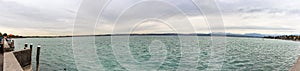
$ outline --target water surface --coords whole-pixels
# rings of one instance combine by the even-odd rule
[[[214,63],[222,65],[221,70],[237,70],[241,71],[248,70],[264,70],[268,71],[273,70],[281,70],[288,71],[297,58],[297,56],[299,53],[299,43],[293,41],[279,40],[256,38],[244,38],[228,37],[226,42],[225,53],[220,55],[220,57],[213,57],[210,55],[211,51],[218,51],[220,50],[211,49],[211,42],[210,37],[197,36],[199,37],[195,42],[195,38],[191,36],[183,36],[187,39],[192,39],[189,41],[181,41],[178,37],[174,36],[131,36],[128,44],[131,55],[127,56],[136,59],[134,60],[141,63],[144,62],[151,61],[151,58],[156,59],[161,59],[159,58],[153,58],[156,56],[151,53],[153,50],[150,48],[162,48],[160,49],[156,49],[157,51],[162,50],[166,51],[161,53],[165,57],[163,62],[157,63],[153,62],[152,65],[160,65],[155,68],[140,67],[150,71],[157,70],[177,70],[183,68],[193,68],[196,70],[210,70],[214,69]],[[15,39],[16,50],[24,49],[23,48],[24,43],[34,43],[36,48],[36,44],[40,44],[42,47],[40,58],[40,71],[60,71],[64,70],[71,71],[77,71],[76,65],[76,61],[85,62],[89,62],[83,59],[74,59],[73,51],[72,46],[72,38],[26,38],[24,39]],[[120,63],[114,54],[113,49],[111,43],[111,37],[107,36],[102,36],[98,37],[74,37],[75,40],[82,39],[82,40],[89,39],[95,39],[95,43],[82,43],[79,45],[87,45],[81,48],[95,48],[98,56],[94,62],[101,64],[103,70],[112,71],[118,70],[123,71],[129,70],[130,69],[125,67],[132,65],[135,65],[135,63]],[[181,55],[185,49],[190,47],[193,47],[199,49],[197,53],[191,57],[187,56],[186,58],[196,58],[195,65],[181,65],[183,61],[180,60],[186,57]],[[87,64],[79,70],[95,71],[91,69],[98,66],[92,66]],[[223,59],[218,62],[211,62],[212,58],[216,58]],[[81,56],[92,54],[87,52],[86,54],[82,54]],[[37,54],[35,48],[34,50],[33,55]],[[119,43],[127,43],[124,41],[119,41]],[[119,38],[127,38],[121,36]],[[35,56],[33,56],[33,60],[35,60]],[[128,48],[125,45],[124,48]],[[35,67],[35,64],[32,66]]]

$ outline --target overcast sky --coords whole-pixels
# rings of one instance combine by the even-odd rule
[[[95,34],[118,33],[126,33],[128,29],[132,33],[164,33],[168,32],[191,33],[210,33],[209,27],[204,14],[203,14],[191,0],[156,0],[156,2],[136,0],[111,0],[102,11],[93,11],[98,9],[97,5],[92,5],[82,6],[82,0],[0,0],[0,32],[4,32],[22,35],[72,35],[73,28],[75,25],[76,34],[94,34],[92,33],[84,33],[87,31],[95,31]],[[219,7],[227,33],[251,33],[274,34],[300,34],[300,0],[216,0],[216,2]],[[100,14],[95,14],[92,12],[102,12],[99,19],[103,22],[92,23],[84,23],[76,22],[76,20],[85,21],[91,21],[90,19],[99,17],[90,17],[93,16],[97,16]],[[83,17],[89,17],[86,19],[78,18],[78,16]],[[85,30],[87,29],[91,29],[90,27],[95,30]],[[80,12],[83,12],[87,14],[78,13]],[[81,9],[86,8],[88,9]]]

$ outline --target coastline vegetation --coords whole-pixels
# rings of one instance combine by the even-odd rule
[[[22,38],[22,36],[10,34],[8,35],[13,35],[10,37],[15,38]],[[2,37],[2,34],[6,34],[8,33],[1,33],[0,31],[0,37]]]
[[[267,36],[263,38],[276,39],[288,40],[299,41],[300,41],[300,36],[298,35],[283,35],[279,36]]]

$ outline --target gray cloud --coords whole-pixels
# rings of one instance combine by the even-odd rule
[[[48,32],[52,33],[65,35],[67,31],[70,33],[74,30],[72,30],[74,22],[76,16],[82,20],[76,20],[83,22],[75,24],[77,30],[82,32],[89,31],[94,31],[92,29],[96,29],[96,33],[99,32],[98,34],[105,33],[110,33],[113,25],[115,21],[118,17],[125,9],[139,1],[135,0],[111,0],[110,4],[104,9],[103,14],[101,18],[104,21],[99,23],[95,26],[95,22],[98,15],[100,10],[97,4],[93,5],[93,4],[85,6],[86,7],[81,6],[79,7],[81,0],[55,0],[51,1],[29,0],[31,3],[20,1],[4,1],[0,0],[0,27],[8,28],[25,29],[34,29],[43,32]],[[300,18],[299,11],[300,13],[300,6],[299,1],[295,2],[295,0],[288,0],[284,1],[278,0],[263,0],[265,1],[257,0],[217,0],[217,3],[223,15],[224,22],[228,30],[229,29],[238,29],[261,30],[300,30],[296,28],[300,26],[299,24],[295,24]],[[122,18],[126,19],[119,24],[120,28],[113,28],[121,30],[124,29],[128,29],[130,24],[136,24],[131,21],[140,20],[141,16],[156,17],[163,18],[164,20],[183,21],[182,19],[185,18],[179,11],[175,10],[176,7],[184,13],[189,18],[197,17],[201,17],[205,16],[197,8],[191,0],[161,0],[167,3],[146,3],[138,5],[140,7],[134,7],[127,11],[128,16]],[[144,25],[135,31],[150,31],[154,29],[166,29],[161,25],[155,25]],[[170,24],[183,26],[178,29],[187,29],[184,31],[189,31],[193,32],[190,27],[185,25],[190,25],[187,23],[170,23]],[[192,24],[205,24],[205,22],[198,22]],[[292,28],[281,28],[281,26],[290,27]],[[258,25],[256,26],[246,26],[248,25]],[[269,26],[267,27],[258,27],[260,26]],[[206,7],[204,3],[202,7]],[[289,23],[287,24],[279,24],[281,23]],[[78,14],[83,14],[81,15],[78,17]],[[257,23],[264,23],[262,24],[255,24]],[[209,8],[203,8],[208,10]],[[197,28],[199,26],[193,26]],[[248,32],[253,32],[251,31],[245,31]],[[165,30],[158,30],[163,31]]]
[[[264,13],[269,14],[276,13],[280,13],[284,12],[292,14],[300,14],[298,13],[293,13],[293,11],[297,11],[300,10],[299,6],[299,1],[291,0],[284,0],[286,1],[278,0],[246,0],[237,0],[233,1],[221,0],[217,0],[221,8],[222,8],[222,12],[226,14],[246,13]]]
[[[188,0],[184,1],[180,0],[165,0],[160,2],[165,2],[170,4],[172,4],[168,6],[163,4],[164,3],[156,4],[156,5],[148,3],[148,6],[147,4],[141,5],[139,6],[144,6],[144,8],[135,9],[133,10],[139,11],[145,11],[142,13],[134,13],[134,14],[139,16],[150,15],[160,15],[159,13],[173,13],[171,12],[175,10],[173,9],[168,9],[172,7],[171,5],[175,5],[173,6],[176,7],[188,16],[196,16],[201,15],[201,13],[197,8],[192,2],[193,1]],[[116,19],[124,10],[131,6],[133,6],[139,1],[130,0],[126,1],[122,0],[112,0],[103,12],[103,16],[105,20],[111,21],[112,19]],[[157,8],[157,9],[162,9],[153,11],[158,13],[150,13],[152,11],[146,8],[148,7]],[[128,19],[137,19],[132,17]],[[168,15],[171,16],[173,15]],[[130,9],[132,10],[134,9]],[[131,11],[133,12],[135,11]]]
[[[289,28],[275,27],[267,27],[253,26],[246,26],[244,27],[226,27],[226,29],[240,30],[242,29],[253,30],[282,30],[280,31],[285,30],[296,30],[294,29]]]
[[[1,1],[0,4],[1,11],[0,12],[1,13],[0,20],[1,27],[6,28],[26,29],[36,29],[36,31],[50,32],[54,32],[58,34],[61,34],[66,32],[66,30],[72,31],[72,21],[75,15],[74,11],[75,9],[76,8],[62,7],[58,7],[52,6],[50,7],[44,4],[41,4],[37,6],[32,6],[21,2],[9,1]],[[35,1],[33,0],[33,5]],[[25,33],[20,33],[23,34]],[[43,34],[46,35],[48,34]]]

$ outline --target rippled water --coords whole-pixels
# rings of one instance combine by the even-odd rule
[[[42,47],[40,59],[40,71],[61,71],[65,70],[70,71],[85,70],[94,71],[96,70],[91,70],[97,67],[102,66],[101,68],[108,71],[121,70],[121,71],[128,70],[132,70],[127,66],[133,66],[149,61],[153,60],[157,60],[163,58],[162,62],[152,62],[148,63],[153,66],[158,65],[156,68],[138,67],[147,70],[177,70],[186,68],[190,68],[198,70],[211,70],[215,69],[213,65],[219,64],[223,65],[217,70],[237,70],[241,71],[248,70],[264,70],[268,71],[273,70],[283,70],[288,71],[297,58],[297,56],[299,53],[299,44],[298,42],[282,40],[263,39],[261,38],[244,38],[228,37],[226,43],[226,48],[224,54],[220,54],[220,57],[211,55],[212,51],[222,51],[215,49],[211,49],[211,42],[210,37],[204,37],[200,36],[197,41],[191,40],[196,38],[189,36],[183,36],[192,41],[181,41],[178,37],[174,36],[138,36],[130,37],[129,46],[130,55],[124,57],[132,57],[136,62],[133,63],[129,61],[128,63],[124,59],[122,63],[114,54],[111,42],[111,37],[107,36],[102,36],[98,37],[95,37],[95,41],[96,53],[98,55],[97,60],[92,61],[102,65],[93,66],[86,63],[82,69],[77,69],[75,61],[86,62],[90,62],[83,59],[74,59],[77,55],[73,55],[72,42],[72,38],[36,38],[16,39],[16,50],[19,50],[23,48],[24,43],[29,43],[40,44]],[[192,54],[185,58],[195,58],[194,64],[186,65],[185,66],[182,60],[186,57],[183,54],[184,49],[188,48],[193,47],[198,49],[196,54]],[[157,56],[153,55],[152,51],[159,51],[161,50],[166,50],[161,52],[162,57]],[[82,43],[79,45],[86,45],[86,47],[81,48],[89,48],[93,47],[93,43]],[[83,39],[94,39],[94,37],[74,37],[74,39]],[[214,58],[225,59],[218,62],[210,62]],[[94,53],[91,53],[86,52],[85,54],[81,54],[80,56],[87,56]],[[120,41],[117,43],[124,43],[124,41]],[[33,60],[35,60],[35,56],[33,55]],[[32,53],[35,55],[36,52]],[[156,48],[158,49],[151,49]]]

